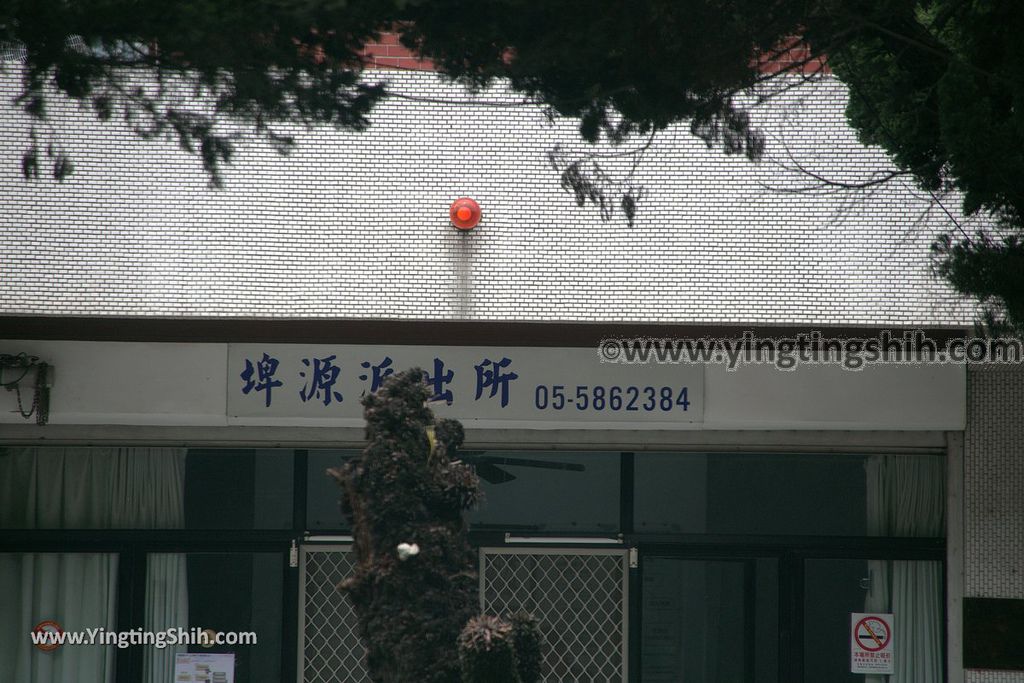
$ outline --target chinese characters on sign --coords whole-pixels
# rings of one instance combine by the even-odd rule
[[[364,361],[359,365],[364,369],[370,370],[370,381],[369,392],[374,393],[379,389],[385,378],[394,373],[394,369],[391,368],[392,359],[386,355],[383,360],[378,364],[372,364],[368,361]],[[359,379],[365,382],[369,377],[365,374],[360,374]]]
[[[332,364],[336,357],[332,355],[322,359],[313,357],[311,366],[309,358],[303,358],[302,362],[306,369],[298,373],[304,380],[303,386],[299,393],[302,401],[306,402],[312,399],[322,400],[325,406],[329,406],[333,395],[335,402],[342,402],[343,396],[333,388],[342,369]]]
[[[345,401],[343,395],[334,388],[343,369],[335,364],[335,354],[322,358],[301,358],[302,368],[297,373],[297,380],[302,382],[299,397],[302,402],[319,401],[325,406]],[[265,393],[265,406],[269,408],[272,404],[271,388],[284,386],[284,381],[277,376],[280,360],[263,352],[261,360],[244,359],[244,368],[240,374],[242,395],[253,391]],[[509,404],[509,384],[518,378],[517,374],[505,370],[511,363],[510,358],[494,361],[484,358],[480,365],[474,366],[477,372],[475,400],[480,401],[486,388],[491,390],[486,397],[492,399],[500,395],[500,404],[503,408]],[[453,390],[447,387],[454,378],[454,370],[445,370],[444,362],[439,358],[433,358],[433,373],[424,370],[424,381],[433,391],[432,400],[443,400],[450,406],[454,400]],[[378,365],[365,360],[359,366],[371,374],[359,374],[359,380],[369,383],[361,395],[376,392],[386,378],[394,373],[391,358],[386,356]]]
[[[500,361],[495,361],[485,358],[480,365],[475,365],[476,375],[476,389],[475,400],[480,400],[483,389],[490,388],[489,398],[493,398],[500,392],[500,402],[502,407],[507,406],[509,397],[509,382],[518,379],[518,375],[505,369],[511,364],[510,358],[504,358]]]
[[[254,390],[258,392],[265,392],[265,399],[267,408],[271,405],[272,399],[271,390],[275,387],[282,386],[282,382],[274,379],[279,363],[277,359],[271,358],[264,352],[262,359],[255,362],[246,358],[245,367],[240,376],[244,382],[241,393],[248,394]],[[255,373],[256,379],[252,379]]]
[[[438,401],[443,400],[448,406],[452,405],[454,398],[452,390],[446,387],[454,380],[454,371],[450,370],[445,371],[444,364],[439,358],[434,358],[433,365],[433,373],[427,373],[425,380],[432,391],[432,400]]]
[[[317,420],[356,426],[362,422],[362,398],[379,390],[389,376],[412,367],[421,368],[431,407],[440,416],[501,426],[513,422],[544,427],[569,427],[584,422],[599,423],[606,427],[633,428],[643,424],[682,428],[702,420],[703,367],[611,364],[601,363],[591,348],[315,345],[271,344],[230,344],[228,350],[228,416],[232,419]]]

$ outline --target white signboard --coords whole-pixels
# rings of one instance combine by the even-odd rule
[[[235,661],[235,655],[230,653],[179,653],[175,655],[174,683],[234,683]]]
[[[274,419],[306,418],[338,424],[362,424],[362,396],[376,390],[389,374],[418,366],[423,370],[435,413],[480,426],[502,426],[512,423],[519,426],[638,428],[686,428],[702,421],[704,367],[691,365],[624,364],[602,363],[595,348],[371,346],[275,344],[230,344],[228,352],[228,418],[262,418],[272,425]]]
[[[894,623],[893,614],[885,614],[851,613],[851,672],[857,674],[894,674],[893,646],[894,638],[893,627]]]

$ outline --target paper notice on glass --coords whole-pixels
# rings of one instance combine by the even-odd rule
[[[175,657],[174,683],[234,683],[235,661],[235,655],[231,653],[178,653]]]

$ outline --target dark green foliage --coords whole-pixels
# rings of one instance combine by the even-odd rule
[[[522,611],[513,614],[509,620],[512,627],[518,674],[522,683],[538,683],[541,679],[541,672],[543,656],[542,647],[543,639],[537,621],[528,613]]]
[[[959,0],[938,0],[926,3],[904,2],[886,4],[884,16],[879,6],[866,20],[884,22],[879,29],[864,27],[830,59],[833,69],[852,89],[848,116],[865,142],[885,146],[899,166],[913,171],[923,186],[935,191],[954,186],[965,193],[965,208],[969,213],[982,208],[997,212],[1024,207],[1024,185],[1019,178],[1024,165],[1024,113],[1017,104],[1024,98],[1024,80],[1020,76],[1024,61],[1024,47],[1019,39],[1024,26],[1024,6],[1020,3],[966,3]]]
[[[542,637],[536,620],[527,612],[518,612],[507,620],[487,615],[475,617],[468,622],[459,637],[459,653],[463,683],[539,683],[541,677],[542,657]]]
[[[217,124],[231,120],[249,124],[253,133],[274,143],[281,139],[272,126],[283,123],[326,124],[355,129],[366,127],[368,110],[383,95],[382,88],[357,82],[362,63],[359,51],[395,13],[393,3],[383,0],[372,2],[245,0],[199,0],[192,2],[168,2],[161,0],[9,0],[0,4],[0,47],[15,47],[24,51],[23,92],[17,103],[35,119],[46,119],[46,100],[56,90],[91,107],[101,122],[120,114],[144,137],[174,136],[183,148],[197,155],[214,183],[219,183],[219,168],[229,160],[238,136]],[[71,172],[69,163],[56,162],[54,174],[58,179]],[[189,105],[188,98],[198,94],[204,106]],[[36,177],[36,167],[25,168],[26,177]]]
[[[460,423],[448,420],[436,421],[426,404],[429,393],[418,368],[389,377],[379,391],[364,398],[368,445],[360,457],[331,472],[343,488],[342,509],[352,524],[357,565],[353,574],[339,585],[354,606],[368,651],[367,663],[372,681],[454,683],[459,680],[457,641],[462,627],[478,611],[476,557],[468,542],[463,512],[479,500],[479,481],[470,467],[452,459],[464,436]],[[400,560],[397,546],[404,543],[419,545],[419,554]],[[434,428],[435,444],[431,450],[427,428]]]
[[[721,143],[725,151],[758,155],[759,147],[748,145],[749,126],[745,115],[732,107],[732,96],[754,82],[751,60],[757,49],[771,49],[780,37],[790,33],[801,15],[799,5],[791,2],[640,0],[626,3],[615,0],[597,0],[587,3],[498,0],[491,2],[440,0],[418,4],[402,41],[434,58],[446,73],[468,84],[482,86],[497,76],[510,79],[513,87],[551,106],[559,114],[580,118],[581,135],[590,142],[604,136],[614,141],[664,128],[675,121],[690,121],[692,130],[710,144]]]
[[[522,683],[518,673],[513,625],[495,616],[484,615],[475,617],[468,622],[459,636],[458,643],[459,659],[461,666],[463,683]]]
[[[850,10],[855,30],[841,48],[833,51],[830,62],[837,75],[851,87],[848,117],[864,142],[884,146],[898,166],[910,170],[923,188],[937,195],[952,189],[961,192],[966,213],[987,212],[1006,236],[998,239],[986,234],[971,236],[951,224],[951,235],[940,236],[934,247],[938,271],[960,292],[978,298],[987,308],[986,316],[1000,326],[1024,334],[1024,148],[1024,40],[1024,2],[963,2],[959,0],[934,0],[930,2],[870,2]]]
[[[948,237],[938,240],[934,249],[939,258],[937,269],[939,274],[949,280],[957,290],[975,297],[981,302],[990,306],[990,310],[985,319],[987,333],[996,336],[1006,336],[1024,330],[1024,239],[1016,235],[1011,235],[999,240],[994,239],[984,234],[978,234],[972,239],[954,240]],[[990,311],[993,303],[999,309],[1000,316]]]

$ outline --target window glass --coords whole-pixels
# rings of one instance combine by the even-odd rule
[[[56,681],[94,681],[98,683],[114,683],[116,647],[95,646],[64,646],[45,652],[33,644],[30,634],[35,628],[52,633],[59,629],[67,633],[95,629],[116,632],[118,558],[116,554],[82,553],[0,553],[0,595],[6,596],[0,615],[0,680],[30,683]]]
[[[51,529],[108,529],[131,528],[172,529],[191,528],[214,529],[279,529],[292,527],[293,450],[152,448],[146,447],[27,447],[0,449],[0,528]]]
[[[636,453],[635,458],[635,529],[641,533],[709,533],[713,534],[942,536],[944,525],[944,458],[937,456],[829,454]]]
[[[306,529],[312,531],[344,531],[350,528],[340,509],[341,489],[333,478],[325,473],[330,468],[337,468],[349,459],[359,456],[361,452],[357,450],[324,450],[309,450],[307,464],[307,486]]]
[[[212,553],[164,554],[147,555],[145,630],[155,632],[182,629],[189,635],[202,631],[219,635],[223,642],[206,645],[194,643],[178,644],[162,648],[147,645],[144,654],[144,683],[175,683],[175,655],[179,653],[227,654],[234,669],[233,680],[254,683],[276,683],[282,680],[282,652],[284,559],[282,553]],[[211,669],[210,682],[218,680]]]
[[[193,449],[188,452],[185,473],[185,515],[187,528],[220,529],[284,529],[292,527],[293,503],[294,451],[269,449]]]
[[[475,466],[485,497],[480,506],[469,514],[469,519],[474,528],[494,528],[513,532],[618,533],[620,526],[620,454],[616,452],[475,451],[466,453],[463,458]]]
[[[766,683],[777,680],[778,654],[778,569],[775,559],[758,559],[714,561],[664,557],[648,557],[643,560],[641,651],[641,679],[645,681],[671,683],[682,681],[759,681]]]
[[[807,560],[805,564],[804,637],[804,679],[808,681],[829,681],[859,683],[865,680],[864,674],[851,673],[852,656],[861,653],[875,659],[875,652],[892,652],[893,675],[877,679],[897,681],[943,681],[943,649],[945,638],[943,599],[943,567],[940,561],[868,560],[824,560]],[[884,616],[866,621],[866,627],[858,628],[852,614],[892,614],[892,620]]]
[[[484,501],[466,516],[474,528],[507,530],[513,532],[542,531],[546,532],[617,533],[619,528],[620,453],[614,452],[466,451],[460,456],[476,468],[484,495]],[[358,450],[318,450],[309,452],[307,490],[307,530],[344,531],[350,528],[339,509],[341,492],[334,480],[324,474],[327,468],[340,466],[346,460],[361,455]]]

